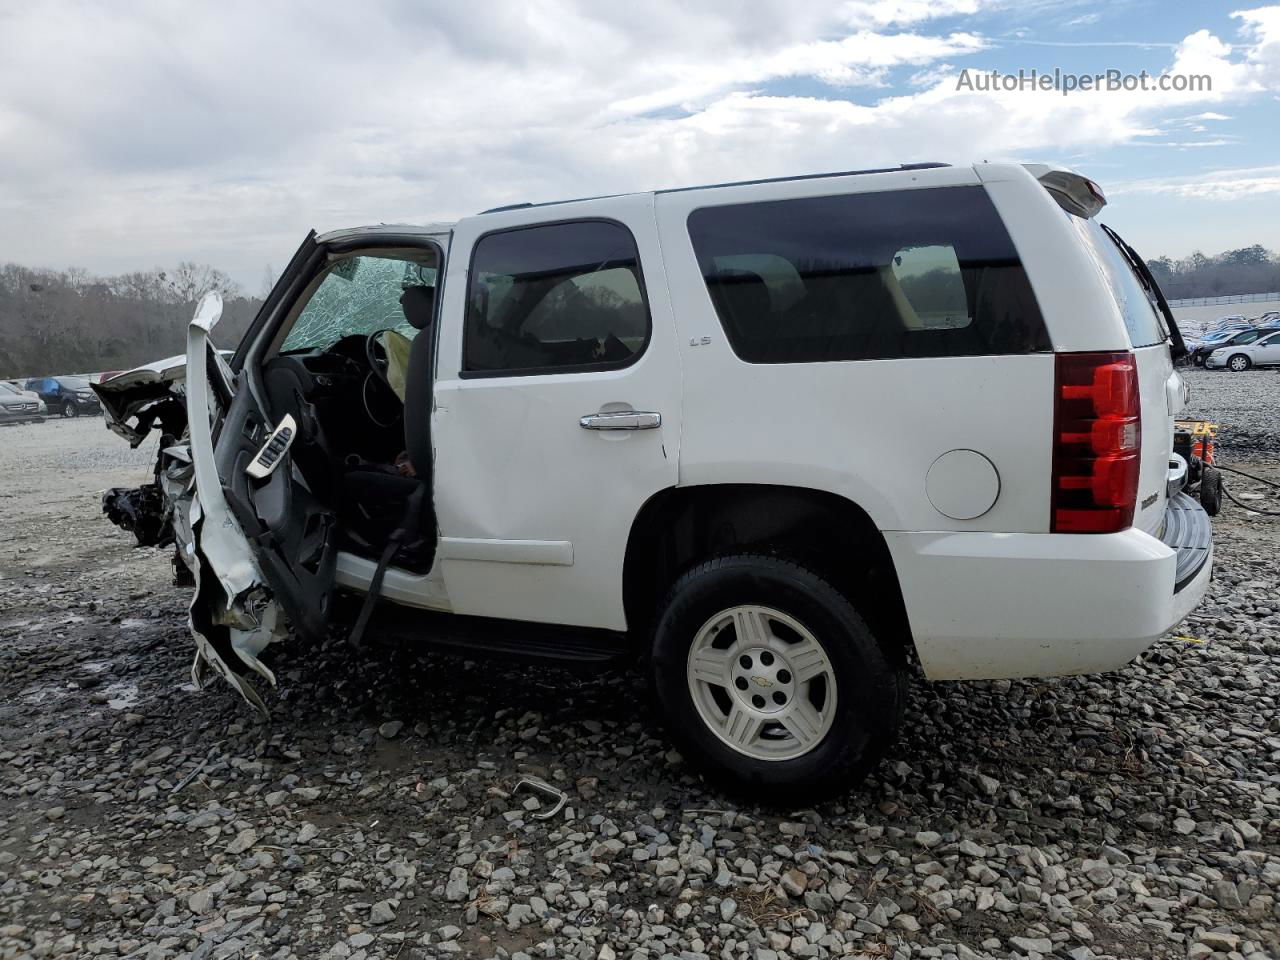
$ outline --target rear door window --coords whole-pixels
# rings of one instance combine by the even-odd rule
[[[699,208],[688,217],[689,232],[713,305],[736,355],[750,363],[782,363],[1049,352],[1052,348],[1041,313],[1013,243],[984,189],[973,186],[840,195]]]
[[[591,220],[553,223],[495,232],[481,237],[475,245],[470,275],[464,338],[463,376],[494,376],[611,369],[627,365],[643,354],[651,328],[636,245],[629,229],[616,222]]]

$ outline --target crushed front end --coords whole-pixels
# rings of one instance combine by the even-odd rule
[[[176,580],[196,587],[189,608],[189,624],[196,646],[191,679],[201,689],[212,673],[222,676],[254,707],[265,713],[266,705],[248,679],[252,671],[275,685],[274,673],[259,659],[264,648],[287,637],[284,618],[261,574],[253,552],[223,499],[212,457],[210,359],[221,367],[217,375],[230,377],[222,356],[209,348],[209,332],[221,314],[221,297],[209,293],[199,304],[188,332],[188,353],[142,367],[93,386],[103,405],[107,427],[136,448],[158,428],[160,440],[153,482],[134,488],[113,488],[103,496],[103,511],[112,522],[133,534],[140,546],[175,547]]]

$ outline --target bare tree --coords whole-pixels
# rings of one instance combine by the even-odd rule
[[[276,283],[278,278],[272,265],[268,263],[264,270],[259,293],[259,299],[265,300],[270,294]]]
[[[210,266],[183,261],[170,273],[161,273],[160,277],[165,284],[172,297],[172,302],[185,303],[194,302],[206,293],[215,290],[227,298],[239,296],[240,292],[238,287],[225,273]]]

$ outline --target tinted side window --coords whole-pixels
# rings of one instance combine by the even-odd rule
[[[1027,353],[1052,350],[1048,334],[1025,272],[1002,222],[982,187],[943,188],[820,197],[703,208],[689,215],[689,233],[713,303],[735,353],[747,362],[770,363]]]
[[[477,242],[472,260],[464,338],[463,373],[533,373],[572,369],[606,369],[625,365],[642,353],[650,335],[650,316],[643,294],[638,254],[632,234],[620,224],[602,221],[580,221],[516,229],[486,235]]]

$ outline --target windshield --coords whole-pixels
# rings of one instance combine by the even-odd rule
[[[91,388],[89,383],[86,379],[71,377],[56,378],[57,382],[65,388],[69,390],[77,392],[87,391]]]
[[[0,383],[0,394],[7,394],[18,395],[18,391],[9,385],[4,383]]]
[[[417,331],[407,322],[401,298],[407,288],[419,286],[435,288],[436,278],[435,253],[423,251],[423,263],[386,256],[365,255],[346,258],[332,265],[297,316],[281,347],[280,353],[326,349],[344,337],[393,329],[412,340]]]

